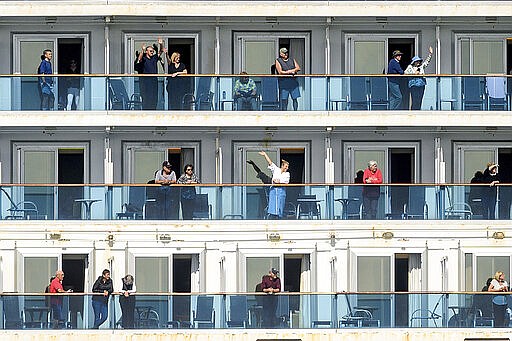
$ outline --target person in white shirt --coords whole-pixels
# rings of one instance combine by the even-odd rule
[[[493,304],[494,322],[494,327],[508,327],[508,321],[505,320],[507,304],[507,299],[508,295],[494,295],[492,300]],[[496,271],[495,275],[488,288],[488,292],[508,292],[509,290],[508,283],[506,282],[504,273],[501,271]]]
[[[270,188],[269,195],[267,213],[269,218],[274,219],[279,219],[283,217],[286,197],[286,188],[283,186],[273,186]],[[259,154],[264,156],[269,165],[268,167],[272,173],[272,184],[288,184],[290,180],[290,173],[288,172],[289,164],[286,160],[281,160],[281,166],[280,168],[275,165],[269,157],[266,152],[260,150]]]

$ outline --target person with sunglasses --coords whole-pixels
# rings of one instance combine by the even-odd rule
[[[194,186],[182,186],[181,189],[181,205],[183,220],[192,220],[195,207],[196,191]],[[177,181],[178,184],[188,185],[193,184],[199,184],[200,182],[199,178],[194,172],[194,168],[192,164],[187,164],[184,168],[184,172]]]
[[[135,65],[134,69],[140,74],[149,74],[154,75],[158,74],[158,62],[161,61],[161,55],[164,51],[163,44],[161,37],[158,41],[158,45],[154,44],[151,46],[142,45],[142,53],[138,53],[135,61]],[[156,110],[158,99],[158,79],[155,75],[154,77],[140,77],[139,80],[140,92],[142,99],[142,109],[147,110]]]

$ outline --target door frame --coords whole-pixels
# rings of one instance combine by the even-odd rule
[[[124,44],[124,62],[123,69],[126,74],[135,74],[134,65],[135,56],[134,52],[140,48],[134,45],[134,40],[140,40],[155,41],[155,33],[143,33],[125,32],[122,39]],[[166,45],[169,39],[189,38],[194,40],[194,46],[195,56],[194,54],[195,72],[200,75],[199,52],[199,33],[192,33],[159,33],[159,37],[164,40],[164,47],[168,47]],[[164,57],[165,66],[167,64]]]
[[[242,70],[245,65],[245,58],[244,45],[246,40],[263,41],[275,41],[276,47],[276,54],[279,49],[279,39],[294,38],[304,39],[305,44],[304,57],[304,65],[301,65],[302,74],[309,74],[311,66],[310,59],[311,61],[311,34],[307,32],[279,31],[280,32],[258,31],[238,31],[233,33],[234,48],[233,71]],[[275,56],[277,59],[278,55]]]
[[[469,56],[470,60],[469,67],[469,75],[473,74],[473,53],[474,49],[473,46],[474,40],[495,41],[502,41],[503,47],[503,72],[505,75],[508,74],[507,70],[507,38],[510,38],[510,34],[500,33],[455,33],[455,74],[462,74],[462,48],[461,44],[463,40],[469,40],[470,55]]]
[[[89,34],[85,33],[53,33],[42,33],[38,34],[34,33],[17,33],[13,34],[13,65],[12,63],[13,70],[13,74],[19,74],[21,71],[21,50],[20,43],[23,41],[38,41],[42,42],[47,41],[54,41],[53,62],[53,70],[55,75],[57,70],[59,61],[58,44],[58,40],[61,39],[70,38],[83,39],[83,50],[82,71],[84,74],[89,73],[90,55],[89,46]],[[35,71],[38,65],[34,65],[34,69]]]
[[[355,61],[354,58],[354,41],[384,41],[385,45],[385,52],[387,56],[387,54],[389,43],[389,39],[401,38],[408,39],[414,39],[414,49],[413,54],[418,54],[419,44],[419,33],[346,33],[345,36],[345,44],[346,48],[345,55],[345,69],[347,74],[353,74],[354,72]],[[384,60],[384,65],[387,67],[388,60]]]
[[[123,169],[122,174],[123,182],[127,184],[132,183],[134,172],[134,168],[133,151],[166,151],[170,148],[188,148],[194,150],[194,162],[193,160],[194,167],[199,175],[201,175],[201,164],[200,159],[201,145],[201,141],[123,141],[122,144]],[[176,175],[178,178],[180,175],[182,170],[179,169]]]

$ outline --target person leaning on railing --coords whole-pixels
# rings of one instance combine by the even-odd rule
[[[507,304],[507,295],[495,295],[492,300],[493,304],[494,320],[494,327],[504,327],[508,326],[508,323],[505,323],[505,319]],[[505,279],[505,274],[501,271],[496,271],[494,278],[491,282],[488,289],[489,292],[509,292],[508,284]]]

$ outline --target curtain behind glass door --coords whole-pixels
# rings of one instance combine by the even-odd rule
[[[244,40],[243,53],[244,58],[242,62],[242,70],[235,70],[237,73],[245,70],[249,74],[270,74],[271,65],[273,65],[277,56],[276,40],[270,40],[266,41],[262,40]]]
[[[22,175],[22,179],[21,183],[28,184],[53,184],[57,183],[56,178],[56,151],[23,151]],[[24,200],[33,202],[37,206],[39,215],[46,215],[48,219],[54,219],[54,209],[55,205],[54,200],[54,187],[24,187]]]
[[[354,41],[353,64],[354,74],[382,74],[384,69],[386,68],[386,52],[385,41]]]

